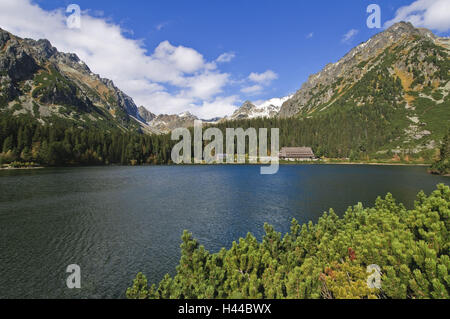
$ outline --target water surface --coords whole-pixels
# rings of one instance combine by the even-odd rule
[[[341,216],[349,205],[361,202],[365,205],[372,205],[377,196],[391,192],[397,200],[412,208],[418,190],[432,191],[439,182],[449,184],[450,178],[429,175],[424,167],[359,166],[335,165],[284,165],[276,175],[259,175],[259,166],[194,166],[66,168],[33,170],[0,171],[0,298],[122,298],[137,272],[143,271],[151,282],[159,282],[166,273],[173,274],[180,256],[180,237],[184,229],[188,229],[209,250],[215,252],[251,232],[260,239],[263,234],[263,224],[267,222],[283,233],[288,232],[293,217],[302,223],[316,220],[331,207]],[[69,264],[80,264],[82,275],[82,290],[70,290],[65,287],[66,269]]]

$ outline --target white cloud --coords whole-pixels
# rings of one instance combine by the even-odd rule
[[[278,78],[278,75],[274,72],[271,70],[267,70],[266,72],[262,73],[252,73],[249,75],[249,79],[254,82],[262,84],[269,84],[274,80]]]
[[[229,62],[235,58],[235,53],[231,52],[227,52],[229,53],[224,53],[219,56],[216,60],[216,62],[221,63],[225,63]]]
[[[165,22],[161,23],[158,23],[160,24],[156,25],[155,29],[158,31],[160,31],[168,25],[169,25],[169,22]]]
[[[343,35],[342,42],[348,42],[356,36],[359,32],[357,29],[353,29],[349,30],[344,36]]]
[[[309,33],[306,37],[308,39],[312,38],[314,35],[314,33],[313,32]]]
[[[450,0],[418,0],[409,5],[401,7],[397,10],[396,15],[393,19],[385,23],[386,28],[398,22],[403,21],[410,22],[417,27],[423,27],[443,32],[450,31]]]
[[[199,53],[193,49],[181,46],[175,47],[168,42],[170,41],[161,42],[155,50],[153,57],[157,59],[162,63],[168,63],[168,66],[172,66],[178,71],[185,73],[193,73],[205,67],[205,62],[203,56]]]
[[[83,11],[81,18],[81,29],[67,29],[65,10],[45,11],[30,0],[0,0],[0,27],[16,35],[35,39],[46,38],[62,52],[74,52],[90,67],[93,72],[110,79],[122,90],[133,98],[137,105],[143,105],[155,113],[179,113],[190,109],[195,114],[207,114],[211,117],[223,114],[225,110],[232,113],[232,103],[239,100],[235,97],[220,96],[226,86],[231,84],[230,75],[219,70],[215,61],[207,61],[203,55],[192,48],[172,45],[169,41],[163,41],[151,53],[145,48],[142,41],[127,38],[124,34],[131,34],[126,30],[103,17],[96,17],[89,15],[89,11]],[[231,54],[223,53],[220,60],[231,60]]]
[[[257,85],[248,86],[241,89],[241,92],[251,95],[255,95],[261,93],[263,90],[263,86],[257,84]]]
[[[209,99],[218,94],[222,92],[222,89],[228,81],[229,75],[224,73],[215,73],[207,72],[188,79],[187,85],[190,90],[185,95],[190,97],[205,100]]]
[[[218,97],[211,101],[204,101],[201,105],[197,106],[193,106],[188,110],[192,113],[196,113],[199,118],[204,119],[211,119],[217,117],[223,117],[232,114],[238,108],[237,105],[241,103],[238,96],[231,96],[227,97]]]
[[[268,70],[262,73],[257,73],[253,72],[248,76],[247,81],[244,81],[245,86],[241,88],[241,92],[248,96],[252,96],[257,95],[263,92],[265,87],[269,86],[274,80],[278,79],[278,74],[271,70]]]

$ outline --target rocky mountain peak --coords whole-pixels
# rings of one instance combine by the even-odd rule
[[[7,41],[9,41],[10,37],[10,33],[9,33],[4,30],[0,28],[0,49],[3,48]]]
[[[405,46],[404,52],[411,51],[413,47],[422,41],[426,41],[437,42],[437,37],[429,30],[416,28],[410,23],[404,22],[400,22],[393,25],[386,30],[377,34],[367,41],[357,46],[351,50],[342,58],[338,62],[328,64],[318,73],[311,75],[296,94],[282,105],[280,112],[280,117],[288,117],[296,115],[301,111],[307,113],[312,111],[319,106],[324,105],[336,98],[336,94],[340,94],[352,86],[367,74],[375,65],[379,65],[382,61],[386,57],[397,48],[401,46]],[[399,59],[405,59],[400,54]]]
[[[191,118],[196,118],[197,120],[197,117],[190,112],[188,111],[184,111],[186,112],[183,112],[177,115],[180,117]]]
[[[241,109],[251,109],[255,107],[255,105],[250,101],[246,101],[246,103],[245,101],[241,107]]]
[[[51,45],[50,41],[49,41],[45,39],[41,39],[37,41],[30,39],[24,39],[24,41],[30,48],[33,52],[34,57],[43,62],[44,62],[52,57],[59,52],[57,49]]]
[[[76,54],[59,52],[49,41],[44,39],[38,40],[20,38],[0,28],[0,99],[1,104],[9,105],[15,99],[19,98],[23,107],[37,116],[47,118],[55,116],[73,120],[79,117],[80,113],[84,113],[92,120],[107,117],[121,127],[132,125],[129,116],[138,121],[142,120],[136,106],[130,97],[114,86],[113,82],[92,73],[86,64],[80,60]],[[35,111],[39,108],[40,112]]]
[[[156,116],[156,115],[149,111],[143,106],[140,106],[138,109],[140,115],[143,120],[147,123],[151,122]]]
[[[268,118],[278,116],[282,103],[293,96],[288,96],[281,98],[273,98],[269,100],[263,102],[259,102],[258,105],[252,102],[248,101],[244,102],[242,106],[235,111],[230,117],[225,117],[222,121],[232,120],[247,119],[267,117]]]

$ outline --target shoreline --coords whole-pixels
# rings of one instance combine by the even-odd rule
[[[433,164],[412,163],[386,163],[382,162],[378,163],[371,162],[367,163],[357,162],[326,162],[322,163],[316,163],[319,165],[323,164],[324,165],[366,165],[385,166],[416,166],[425,167],[429,167]]]
[[[170,166],[237,166],[241,165],[258,166],[266,166],[270,164],[266,163],[245,163],[241,164],[237,163],[230,164],[224,163],[220,163],[216,164],[161,164],[157,165],[153,164],[133,165],[120,165],[116,164],[102,165],[94,165],[52,166],[22,167],[0,167],[0,172],[9,171],[32,170],[37,170],[49,168],[71,168],[94,167],[154,167],[161,166],[165,167]],[[431,167],[433,164],[411,163],[363,163],[341,162],[319,162],[321,163],[313,162],[284,162],[278,164],[281,166],[292,166],[321,165],[328,166],[332,165],[351,166],[362,166],[366,165],[371,166],[416,167]],[[450,177],[450,174],[446,174],[442,175],[429,172],[427,172],[431,175],[447,177]]]
[[[43,169],[46,167],[40,166],[38,167],[0,167],[0,170],[5,170],[3,171],[12,170],[30,170],[39,169]]]
[[[129,165],[116,164],[94,165],[76,165],[54,166],[46,166],[24,167],[0,167],[0,170],[20,170],[52,168],[66,168],[89,167],[137,167],[170,166],[230,166],[249,165],[253,166],[270,165],[270,163],[225,163],[209,163],[211,164],[203,163],[197,164],[193,163],[189,164],[181,163],[183,164],[151,164]],[[433,164],[417,163],[397,163],[375,162],[305,162],[298,162],[279,162],[278,165],[289,165],[293,166],[296,165],[300,166],[305,165],[361,165],[384,166],[410,166],[429,167]],[[450,176],[449,174],[443,176]]]

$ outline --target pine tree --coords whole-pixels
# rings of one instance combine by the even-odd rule
[[[377,298],[449,298],[449,280],[450,258],[448,254],[450,239],[450,187],[439,184],[437,190],[428,196],[420,191],[414,209],[408,210],[390,195],[377,199],[374,207],[365,209],[361,203],[350,208],[341,219],[331,210],[320,218],[317,224],[310,223],[301,226],[293,219],[290,233],[283,237],[269,225],[264,226],[266,234],[260,244],[251,233],[233,244],[229,250],[223,249],[215,254],[210,254],[187,232],[183,233],[181,248],[182,255],[174,278],[166,275],[157,288],[148,286],[140,273],[126,294],[130,299],[142,296],[149,298]],[[367,266],[373,264],[380,265],[381,288],[370,288],[367,283],[368,279]]]

